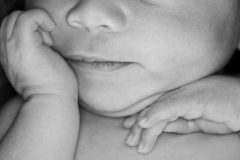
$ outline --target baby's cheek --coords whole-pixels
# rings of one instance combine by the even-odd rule
[[[113,86],[108,85],[104,86],[99,84],[100,85],[92,85],[94,84],[88,85],[81,85],[80,83],[79,88],[79,93],[80,91],[79,98],[88,105],[85,107],[88,107],[97,111],[104,112],[115,112],[120,111],[129,107],[133,102],[136,98],[127,96],[128,91],[124,89],[120,90]]]
[[[156,85],[152,85],[154,84],[143,81],[139,81],[138,83],[135,81],[131,81],[131,78],[127,77],[128,81],[121,82],[123,80],[117,81],[118,80],[111,81],[107,81],[105,78],[102,82],[98,77],[97,80],[93,79],[85,79],[82,75],[79,81],[79,97],[82,103],[85,107],[90,109],[101,114],[112,116],[125,116],[137,113],[144,108],[158,99],[159,95],[157,91]]]

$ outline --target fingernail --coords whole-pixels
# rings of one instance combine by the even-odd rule
[[[142,153],[144,153],[144,144],[145,143],[141,142],[140,143],[138,146],[137,152]]]
[[[141,118],[138,123],[140,125],[144,124],[147,120],[147,118]]]
[[[130,143],[132,140],[134,136],[134,134],[132,132],[127,138],[125,142],[126,143]]]

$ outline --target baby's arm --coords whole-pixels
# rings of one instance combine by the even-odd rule
[[[128,141],[126,143],[130,146],[138,146],[138,152],[145,153],[151,151],[159,135],[163,132],[168,132],[184,134],[202,131],[203,132],[211,134],[226,134],[238,131],[240,130],[240,80],[237,78],[233,78],[225,76],[212,76],[196,81],[162,95],[158,101],[143,111],[138,115],[133,116],[126,120],[124,126],[127,128],[131,128],[130,136],[134,133],[134,138],[127,137]]]
[[[74,154],[78,136],[79,124],[79,114],[77,100],[77,82],[73,73],[70,68],[60,55],[53,51],[50,47],[52,43],[50,36],[43,37],[42,34],[47,35],[54,30],[55,26],[48,14],[45,11],[38,9],[27,11],[26,12],[16,11],[4,19],[1,25],[1,31],[0,35],[1,43],[1,51],[0,53],[1,63],[10,82],[16,91],[21,95],[24,100],[24,104],[20,108],[18,113],[12,125],[5,136],[2,139],[0,145],[0,160],[39,160],[70,160],[74,159]]]

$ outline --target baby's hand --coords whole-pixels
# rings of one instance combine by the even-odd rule
[[[211,134],[226,134],[238,131],[240,130],[240,80],[236,78],[232,78],[223,76],[213,76],[193,82],[182,87],[166,93],[159,98],[159,100],[144,110],[139,114],[132,116],[125,120],[124,125],[125,128],[131,128],[131,131],[126,140],[126,144],[130,146],[138,146],[138,152],[143,153],[149,153],[153,148],[159,135],[163,132],[168,132],[184,134],[202,131],[203,132]]]
[[[77,82],[73,72],[61,56],[50,48],[53,44],[53,42],[50,33],[55,29],[55,25],[51,18],[44,10],[38,9],[34,9],[25,12],[21,11],[16,11],[12,13],[3,20],[1,26],[0,38],[1,42],[1,51],[0,55],[1,63],[9,80],[17,92],[22,95],[25,100],[34,95],[51,94],[70,96],[74,96],[76,99],[77,93]]]

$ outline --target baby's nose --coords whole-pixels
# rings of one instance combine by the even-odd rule
[[[79,3],[74,6],[69,12],[67,16],[67,21],[70,26],[77,28],[85,28],[91,32],[95,33],[96,32],[102,31],[109,32],[118,32],[124,29],[124,28],[126,24],[126,18],[125,14],[123,10],[119,5],[115,5],[112,0],[80,0]]]

